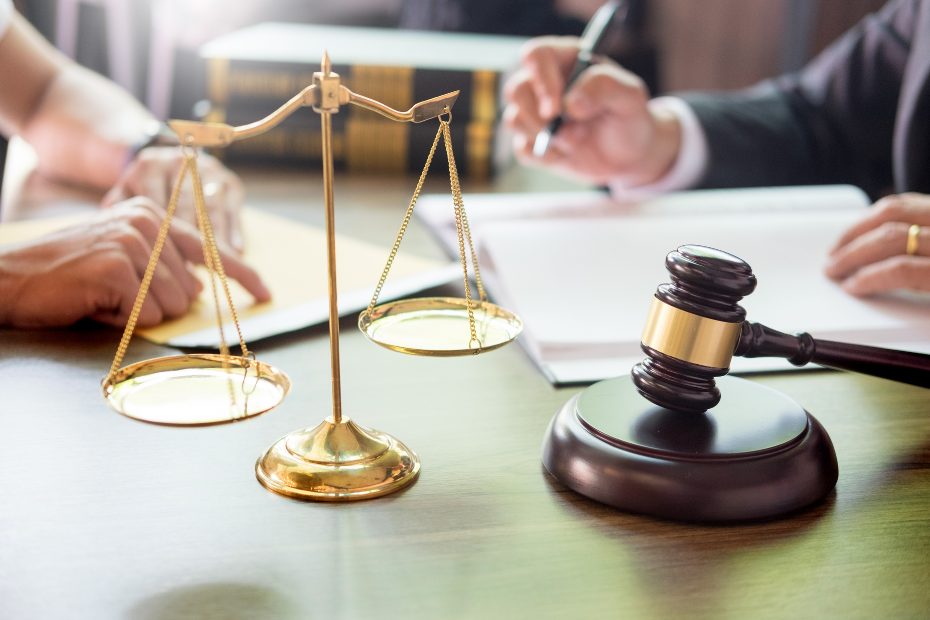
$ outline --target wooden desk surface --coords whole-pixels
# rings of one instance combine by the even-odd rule
[[[819,505],[779,521],[720,527],[680,524],[620,513],[567,491],[542,472],[539,449],[550,418],[575,389],[553,390],[517,345],[475,358],[427,359],[397,355],[366,342],[349,317],[341,325],[344,411],[363,424],[395,434],[420,454],[424,469],[411,488],[386,498],[351,504],[308,504],[273,495],[255,482],[253,462],[273,441],[296,428],[315,425],[330,409],[328,334],[324,326],[255,344],[258,356],[290,373],[294,389],[281,407],[260,418],[221,427],[178,429],[141,424],[111,412],[100,395],[99,382],[110,361],[120,334],[100,327],[40,332],[0,330],[0,618],[534,618],[926,618],[930,605],[930,391],[869,378],[824,371],[762,376],[756,380],[793,396],[827,427],[836,448],[841,472],[836,491]],[[337,185],[337,229],[388,244],[406,203],[407,183],[378,189],[384,206],[371,205],[373,182]],[[320,200],[316,181],[284,193],[275,175],[246,180],[271,210],[317,220]],[[128,356],[134,360],[168,353],[136,339]],[[410,248],[436,253],[427,232],[414,228]]]

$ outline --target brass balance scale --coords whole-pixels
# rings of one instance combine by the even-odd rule
[[[331,115],[347,104],[359,106],[399,122],[422,122],[437,118],[440,125],[369,306],[359,315],[359,328],[371,341],[394,351],[423,356],[457,356],[483,353],[510,343],[523,330],[520,317],[488,301],[483,287],[457,175],[450,133],[451,111],[459,91],[422,101],[403,112],[349,90],[331,70],[330,58],[324,53],[320,72],[314,73],[313,83],[267,117],[244,126],[174,120],[168,123],[179,137],[184,159],[132,310],[109,371],[102,384],[104,397],[117,412],[135,419],[156,424],[198,426],[234,422],[269,411],[281,402],[291,387],[287,374],[257,359],[245,343],[208,214],[196,160],[198,147],[224,147],[270,130],[300,108],[308,105],[321,116],[324,194],[326,218],[330,350],[332,381],[332,414],[315,427],[296,430],[273,444],[256,462],[256,477],[268,490],[304,500],[345,501],[382,496],[410,485],[420,473],[420,460],[412,450],[391,435],[359,425],[342,413],[336,276]],[[121,366],[177,207],[181,188],[188,174],[192,183],[197,222],[219,330],[219,354],[179,354]],[[378,305],[378,299],[405,233],[440,139],[446,149],[464,285],[464,298],[431,297],[401,300]],[[224,336],[221,296],[225,301],[238,337],[240,354],[232,354]],[[479,299],[472,298],[467,256],[471,259]]]

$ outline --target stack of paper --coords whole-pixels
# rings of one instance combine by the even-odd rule
[[[850,296],[822,274],[828,250],[843,230],[862,215],[867,198],[852,187],[693,192],[638,206],[612,204],[599,193],[543,196],[466,196],[466,205],[478,247],[482,273],[497,301],[522,316],[526,327],[521,342],[541,369],[556,384],[588,382],[623,374],[644,357],[638,346],[649,306],[657,285],[670,280],[664,266],[665,254],[683,244],[709,245],[732,253],[749,262],[759,281],[756,291],[742,301],[750,319],[788,333],[806,331],[819,338],[930,352],[930,304],[927,299],[904,295],[865,300]],[[450,227],[439,214],[446,210],[442,199],[429,197],[421,207],[426,220],[445,238]],[[732,367],[735,372],[793,368],[784,360],[735,358]]]

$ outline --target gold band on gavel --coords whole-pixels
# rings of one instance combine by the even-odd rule
[[[730,323],[700,316],[672,306],[654,297],[646,323],[642,338],[642,344],[656,351],[680,360],[714,368],[728,368],[740,335],[741,323]]]

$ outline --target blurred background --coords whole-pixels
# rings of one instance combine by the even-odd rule
[[[500,73],[516,63],[522,38],[547,34],[578,35],[601,0],[340,0],[336,2],[293,0],[14,0],[16,6],[45,36],[69,56],[123,85],[160,118],[205,118],[237,124],[259,118],[290,97],[265,89],[281,71],[233,63],[233,71],[201,57],[204,44],[262,21],[331,26],[356,26],[497,35],[511,58],[472,69],[486,69],[494,78],[480,80],[479,70],[471,77],[456,75],[454,88],[461,88],[467,104],[457,106],[457,118],[465,129],[462,139],[464,175],[484,179],[502,166],[508,150],[495,125],[501,109],[493,100],[504,78]],[[609,54],[641,76],[655,95],[685,89],[730,89],[746,86],[766,77],[796,69],[864,15],[879,8],[886,0],[631,0],[628,27]],[[349,119],[338,135],[343,152],[337,165],[356,170],[388,172],[418,169],[420,145],[396,133],[372,133],[381,125]],[[298,120],[251,144],[244,156],[261,165],[309,160],[319,149],[319,138],[312,128],[299,127]],[[408,107],[412,101],[390,101],[390,92],[376,87],[395,77],[371,76],[357,89],[397,107]],[[279,82],[287,93],[296,93],[312,68],[293,62],[273,67],[288,72],[291,82]],[[273,36],[268,44],[251,45],[254,58],[277,44]],[[480,108],[469,92],[483,92],[491,102]],[[236,86],[258,88],[234,102]],[[362,152],[361,142],[377,143],[378,153]],[[427,83],[427,93],[445,92],[452,88]],[[349,86],[363,78],[346,71]],[[6,148],[0,139],[0,166]],[[423,52],[417,47],[410,54],[420,56]],[[460,114],[471,108],[472,117]],[[421,95],[417,85],[411,95]],[[380,50],[368,52],[376,58]],[[238,156],[231,148],[229,158]]]
[[[196,50],[206,41],[238,28],[263,21],[279,21],[494,33],[524,36],[580,33],[585,21],[601,2],[589,0],[343,0],[336,2],[285,0],[15,0],[17,6],[44,35],[77,60],[123,84],[159,116],[190,117],[192,104],[205,96],[205,70]],[[635,0],[636,46],[655,50],[656,76],[646,76],[656,90],[737,88],[782,71],[795,69],[865,14],[880,7],[885,0]]]

